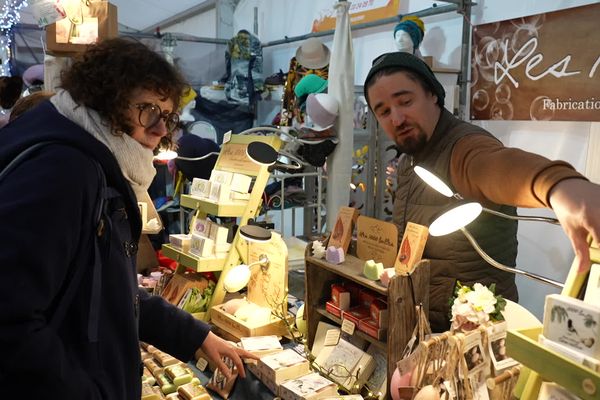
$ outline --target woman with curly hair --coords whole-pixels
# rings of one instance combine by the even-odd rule
[[[93,399],[140,399],[141,392],[139,340],[145,341],[186,362],[201,350],[229,375],[221,359],[225,355],[233,360],[242,375],[244,370],[239,356],[255,358],[211,333],[208,326],[163,300],[138,289],[135,265],[137,246],[142,226],[137,201],[147,201],[151,206],[147,190],[154,176],[153,152],[162,141],[168,141],[180,120],[176,112],[185,83],[179,73],[161,56],[138,42],[122,39],[109,39],[89,47],[61,77],[62,84],[56,94],[4,128],[0,137],[0,170],[5,170],[0,178],[0,239],[3,244],[0,263],[3,278],[0,289],[0,343],[3,353],[0,363],[0,383],[4,396],[27,394],[30,398]]]

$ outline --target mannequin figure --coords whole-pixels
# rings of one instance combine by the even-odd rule
[[[398,51],[405,52],[419,56],[421,55],[418,49],[423,39],[425,29],[423,21],[419,18],[415,16],[404,16],[394,29],[394,40]]]
[[[191,110],[195,108],[196,104],[195,99],[197,95],[193,88],[189,87],[189,90],[182,96],[181,102],[180,121],[185,122],[191,122],[195,121],[195,117],[191,114]]]

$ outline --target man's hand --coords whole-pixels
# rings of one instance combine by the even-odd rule
[[[587,240],[588,235],[591,235],[595,243],[600,243],[600,185],[581,179],[566,179],[555,185],[550,192],[549,201],[557,217],[570,240],[578,261],[578,272],[586,272],[590,267],[589,246]]]
[[[246,358],[258,360],[258,357],[249,352],[234,345],[222,339],[210,331],[201,347],[196,353],[196,358],[199,358],[198,354],[199,350],[202,350],[210,360],[217,364],[218,369],[229,379],[231,376],[229,369],[222,360],[222,357],[227,357],[231,359],[236,367],[240,376],[245,379],[245,372],[242,358]]]

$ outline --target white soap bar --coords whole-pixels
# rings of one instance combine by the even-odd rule
[[[190,194],[196,197],[205,198],[209,197],[211,189],[211,183],[209,180],[198,178],[193,178],[193,180],[190,189]]]
[[[190,248],[191,242],[191,235],[183,234],[170,234],[169,237],[169,241],[172,246],[176,247],[184,252],[188,252]]]
[[[546,296],[544,312],[544,319],[543,334],[546,339],[562,344],[585,355],[598,359],[600,359],[600,319],[600,307],[585,302],[571,297],[555,294]]]
[[[222,244],[227,243],[227,240],[229,231],[230,230],[226,227],[220,225],[214,224],[211,227],[210,235],[209,237],[217,244]],[[223,251],[222,247],[219,251]]]
[[[229,184],[213,182],[211,185],[210,200],[219,203],[225,203],[229,201],[230,197],[230,192],[231,192]]]
[[[209,257],[213,255],[214,242],[212,239],[204,237],[200,235],[193,233],[191,238],[190,253],[202,257]]]
[[[193,233],[206,237],[210,237],[211,226],[215,224],[208,218],[206,219],[196,219],[192,227],[192,233]]]
[[[231,185],[231,190],[234,192],[244,193],[248,193],[252,180],[250,176],[238,173],[234,173],[232,178]]]
[[[211,172],[210,179],[211,183],[213,183],[217,182],[217,183],[230,185],[232,181],[233,177],[233,173],[232,172],[222,171],[214,169]]]

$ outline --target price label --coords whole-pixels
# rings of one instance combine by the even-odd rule
[[[324,345],[327,346],[334,346],[338,344],[340,337],[340,330],[336,329],[329,329],[326,334],[325,340],[324,341]]]
[[[350,335],[353,335],[355,328],[355,324],[351,321],[347,319],[344,319],[342,323],[342,328],[341,326],[342,331]]]
[[[208,365],[208,361],[202,357],[197,360],[196,367],[201,371],[205,371],[205,370]]]

